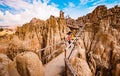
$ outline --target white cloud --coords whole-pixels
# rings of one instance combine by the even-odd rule
[[[47,5],[48,2],[49,4],[50,0],[43,0],[43,4],[41,1],[42,0],[34,0],[33,3],[33,4],[28,3],[22,0],[5,0],[1,2],[0,0],[0,4],[4,5],[4,4],[9,6],[17,10],[25,10],[23,11],[18,14],[12,14],[8,11],[5,11],[5,15],[4,13],[0,11],[0,25],[16,25],[23,24],[30,21],[33,17],[39,18],[45,20],[49,18],[51,16],[49,15],[59,16],[59,11],[61,11],[57,8],[58,6],[58,5],[54,3],[51,3],[51,5]],[[93,4],[95,5],[88,7],[83,7],[85,6],[80,4],[82,3],[85,4],[89,2],[91,2],[94,0],[80,0],[81,2],[78,6],[74,6],[76,5],[71,2],[68,3],[68,6],[65,2],[64,5],[66,6],[63,10],[65,13],[65,15],[71,15],[69,16],[75,19],[76,19],[81,16],[85,15],[91,12],[99,5],[105,5],[109,8],[110,8],[116,5],[120,5],[120,3],[117,1],[113,3],[109,4],[101,2],[105,0],[100,0],[96,3]]]
[[[71,17],[75,19],[76,19],[81,16],[86,15],[88,13],[88,9],[87,8],[85,9],[81,8],[83,7],[77,6],[75,7],[67,7],[62,10],[65,12],[65,16],[69,15]]]
[[[114,7],[116,5],[120,5],[120,3],[116,2],[115,2],[111,4],[104,4],[106,5],[108,9]]]
[[[3,5],[3,0],[0,0],[0,5]]]
[[[69,7],[75,7],[75,5],[71,2],[69,2]]]
[[[59,5],[52,2],[51,5],[55,7],[58,7]]]
[[[120,8],[120,3],[118,3],[117,4]]]
[[[104,3],[98,3],[91,7],[89,7],[89,9],[90,11],[88,12],[92,12],[97,6],[101,5],[105,5],[107,8],[108,9],[114,7],[116,5],[120,5],[120,3],[118,3],[117,1],[110,4]]]
[[[86,4],[86,3],[94,1],[95,0],[80,0],[81,5],[82,4]]]
[[[18,1],[14,0],[10,0],[12,1],[9,0],[5,1],[5,4],[11,7],[16,9],[17,10],[21,10],[21,9],[25,10],[18,14],[12,14],[8,11],[5,12],[5,14],[4,16],[3,12],[0,11],[0,20],[3,20],[1,21],[0,21],[0,25],[16,25],[23,24],[30,21],[33,17],[39,18],[45,20],[49,18],[51,16],[49,15],[59,16],[59,9],[55,7],[55,3],[54,5],[48,5],[46,4],[48,3],[44,3],[47,2],[50,0],[45,0],[43,1],[45,2],[43,3],[39,1],[38,3],[38,1],[34,1],[33,4],[30,4],[26,2],[21,0],[16,0]]]
[[[101,3],[102,2],[106,1],[104,0],[98,0],[97,2],[93,3],[93,5],[97,5]]]
[[[110,4],[106,3],[103,3],[104,0],[101,0],[101,3],[98,2],[97,4],[92,6],[86,7],[85,7],[81,5],[76,6],[74,7],[70,7],[70,6],[63,9],[63,11],[64,11],[66,16],[69,15],[71,15],[69,16],[73,18],[76,19],[81,16],[83,16],[87,14],[92,12],[97,6],[101,5],[105,5],[108,9],[114,7],[116,5],[120,5],[120,3],[117,2],[117,1]],[[88,0],[86,0],[86,1],[87,1]]]
[[[51,1],[49,0],[43,0],[44,3],[49,3]]]
[[[3,15],[3,14],[0,10],[0,19]]]

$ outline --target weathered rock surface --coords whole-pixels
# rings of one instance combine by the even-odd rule
[[[79,58],[78,60],[77,58],[78,62],[83,63],[81,62],[87,63],[89,67],[88,67],[92,73],[92,76],[116,76],[120,75],[119,73],[120,55],[120,26],[119,28],[120,22],[120,7],[118,6],[112,7],[114,8],[107,9],[107,7],[103,5],[99,6],[98,6],[93,12],[86,15],[87,16],[79,17],[76,21],[81,25],[85,25],[85,29],[82,33],[81,38],[83,40],[83,44],[81,45],[84,45],[85,52],[83,52],[81,56],[81,53]],[[79,74],[79,72],[84,75],[84,72],[83,73],[80,71],[85,71],[83,70],[85,69],[81,69],[82,70],[78,71]],[[70,22],[71,25],[74,25],[74,20],[73,23]],[[82,59],[86,59],[85,62],[81,60]],[[83,64],[79,64],[79,66],[78,67],[82,65]],[[72,66],[75,67],[75,65]],[[72,59],[74,60],[76,59]],[[76,61],[72,61],[74,62]],[[81,57],[82,55],[82,58]],[[83,58],[84,57],[86,58]]]
[[[44,76],[44,69],[42,63],[39,59],[37,55],[35,53],[31,52],[25,52],[23,53],[22,53],[16,56],[16,66],[18,71],[21,76]]]
[[[0,54],[0,76],[9,76],[8,67],[8,66],[11,61],[6,55],[2,54]]]
[[[119,27],[120,23],[120,7],[116,6],[114,8],[108,9],[104,6],[99,6],[91,13],[90,13],[83,17],[78,18],[78,20],[81,24],[85,24],[85,30],[82,34],[83,44],[84,42],[84,47],[86,51],[85,53],[86,55],[86,60],[90,68],[93,75],[94,76],[118,76],[119,72],[119,66],[118,68],[120,61],[120,54],[119,50],[120,42],[119,43],[120,35]]]
[[[16,65],[16,61],[15,60],[13,61],[10,63],[9,62],[8,68],[9,76],[20,76],[20,75],[17,70]]]
[[[113,76],[119,76],[120,74],[120,63],[116,65],[115,70],[113,73],[114,73]]]
[[[69,29],[66,25],[66,21],[64,17],[64,14],[61,10],[60,12],[60,16],[58,17],[50,16],[50,18],[45,21],[39,19],[33,18],[30,22],[25,24],[21,27],[18,27],[16,32],[15,33],[14,37],[11,39],[10,46],[8,46],[8,48],[7,55],[12,59],[18,54],[22,52],[27,50],[28,51],[33,51],[35,52],[40,49],[48,46],[53,45],[62,41],[64,38],[66,34],[69,30]],[[53,52],[55,51],[53,50],[58,50],[58,54],[59,53],[63,51],[63,47],[60,47],[60,45],[54,45],[56,46],[46,49],[41,53],[42,57],[52,53]],[[45,60],[44,58],[41,59]],[[49,61],[48,59],[47,61]]]
[[[87,60],[85,60],[78,58],[72,58],[71,57],[70,62],[78,76],[92,76],[92,73],[86,61]]]
[[[8,44],[4,44],[8,46],[9,46],[6,52],[8,57],[13,60],[16,55],[18,59],[16,60],[17,64],[18,65],[19,62],[23,62],[18,66],[17,66],[21,75],[23,76],[27,74],[29,75],[30,70],[28,68],[23,70],[23,68],[29,67],[30,66],[26,66],[25,62],[32,64],[32,65],[34,64],[30,62],[23,59],[28,59],[29,61],[29,56],[25,54],[22,54],[18,56],[17,55],[22,52],[27,51],[33,51],[35,52],[40,49],[59,42],[62,41],[67,32],[70,30],[67,26],[68,25],[74,25],[69,27],[75,28],[76,26],[79,27],[81,27],[76,24],[82,25],[86,25],[85,28],[85,29],[82,33],[81,38],[83,42],[84,43],[80,45],[83,46],[84,46],[85,51],[82,52],[78,58],[73,58],[70,62],[75,64],[73,65],[76,71],[76,67],[74,66],[78,65],[79,71],[77,71],[79,75],[88,75],[92,73],[92,76],[119,76],[120,74],[120,28],[120,7],[118,6],[112,7],[114,8],[107,9],[107,7],[103,5],[99,6],[98,6],[93,12],[86,15],[87,16],[80,17],[76,20],[69,18],[67,24],[66,23],[66,19],[64,18],[64,14],[61,10],[60,12],[60,16],[58,18],[53,16],[51,16],[48,20],[44,21],[39,19],[33,18],[30,22],[23,25],[22,27],[18,27],[16,33],[10,37],[10,47]],[[55,46],[45,50],[41,53],[42,57],[43,57],[50,54],[55,50],[59,50],[59,52],[63,51],[63,48],[59,46],[61,45],[57,45]],[[87,66],[85,67],[88,71],[87,73],[83,66]],[[25,65],[21,68],[22,67],[19,67],[21,64]],[[53,55],[51,56],[54,56],[50,58],[52,58],[56,57]],[[8,42],[8,40],[5,40],[5,42]],[[22,60],[18,60],[19,58]],[[3,43],[2,39],[1,42]],[[1,51],[1,52],[5,53],[2,51]],[[44,57],[43,60],[45,60]],[[24,57],[21,56],[23,55]]]

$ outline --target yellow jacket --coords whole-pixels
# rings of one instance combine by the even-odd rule
[[[73,40],[75,36],[73,35],[75,34],[71,34],[71,39]]]

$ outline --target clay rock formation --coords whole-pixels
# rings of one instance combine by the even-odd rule
[[[0,76],[20,76],[16,68],[16,64],[15,61],[11,61],[6,55],[2,54],[0,54]]]
[[[7,43],[8,48],[7,54],[10,59],[14,60],[14,56],[15,58],[17,55],[17,60],[16,60],[19,73],[23,76],[27,74],[27,72],[29,76],[31,70],[28,68],[25,70],[24,68],[28,67],[30,67],[23,63],[27,62],[28,63],[30,61],[25,61],[23,60],[29,58],[28,53],[26,54],[22,54],[18,55],[18,54],[27,50],[30,51],[37,52],[35,51],[48,46],[53,45],[59,42],[61,42],[66,34],[70,29],[67,27],[69,24],[74,27],[77,26],[77,27],[81,27],[81,25],[85,25],[85,30],[82,32],[81,37],[83,43],[82,46],[84,46],[85,51],[81,52],[82,55],[80,57],[72,59],[71,63],[74,63],[74,67],[76,69],[75,65],[80,65],[78,66],[80,70],[84,72],[78,72],[80,75],[87,75],[92,73],[93,76],[119,76],[120,68],[119,64],[120,64],[120,18],[120,7],[118,6],[112,7],[114,8],[107,9],[107,7],[103,5],[99,6],[92,12],[86,15],[87,16],[80,17],[76,20],[70,18],[68,19],[64,18],[64,14],[61,10],[60,12],[60,16],[58,17],[51,16],[50,18],[45,21],[38,19],[34,18],[28,23],[27,23],[20,27],[18,27],[16,33],[10,37],[10,47]],[[50,54],[55,50],[59,50],[59,52],[63,51],[64,48],[59,45],[56,45],[56,46],[46,49],[41,52],[42,57],[46,56]],[[87,66],[85,68],[89,71],[87,72],[86,72],[83,66]],[[18,66],[22,65],[21,64],[25,65],[22,68]],[[55,57],[53,54],[51,58],[53,58]],[[26,71],[21,71],[21,69],[23,69]],[[18,62],[24,62],[22,63],[18,64],[20,63]],[[29,63],[33,65],[31,62]],[[76,25],[79,24],[80,26]],[[68,22],[65,21],[69,20],[68,21]],[[43,60],[45,60],[44,57]],[[87,73],[88,73],[89,74],[84,74]],[[23,55],[24,57],[21,56]],[[79,62],[77,63],[74,62]]]
[[[13,35],[6,35],[1,37],[0,35],[0,53],[6,54],[7,50],[7,46],[8,47],[10,42],[13,37]]]
[[[18,27],[16,33],[15,33],[18,37],[20,40],[28,41],[29,39],[29,44],[31,44],[30,48],[31,46],[32,48],[35,44],[36,45],[36,49],[39,49],[47,46],[51,44],[49,43],[53,44],[57,42],[56,41],[57,41],[61,41],[64,37],[64,36],[69,30],[69,28],[67,28],[65,19],[64,18],[64,14],[61,10],[60,12],[60,17],[56,18],[58,17],[50,16],[51,17],[47,20],[45,21],[38,19],[34,18],[29,22],[31,23],[27,23],[22,26],[23,27]],[[39,43],[34,42],[36,41]],[[38,43],[39,45],[39,46],[37,45]],[[50,40],[51,37],[51,42]],[[55,40],[55,42],[53,41],[54,40]]]
[[[83,45],[84,45],[82,40],[80,39],[79,39],[76,44],[76,45],[75,49],[78,50],[77,57],[74,57],[70,58],[70,60],[69,61],[77,75],[80,76],[93,76],[93,74],[86,60],[86,53],[84,52],[86,52]],[[67,74],[69,76],[71,76],[71,74],[69,70],[66,71],[68,71]]]
[[[18,54],[25,51],[30,51],[37,52],[35,51],[39,49],[42,48],[42,44],[43,46],[42,41],[40,30],[41,26],[38,26],[39,23],[40,25],[44,26],[44,21],[34,18],[33,18],[30,23],[27,23],[22,26],[23,27],[18,27],[16,32],[14,36],[11,40],[8,47],[7,48],[7,54],[9,58],[13,60],[14,57]],[[45,30],[41,29],[42,32],[45,32],[43,31]]]
[[[22,53],[16,56],[16,66],[18,71],[21,76],[44,76],[44,69],[42,63],[39,59],[37,55],[35,53],[29,52],[24,52],[26,53]]]
[[[16,37],[13,38],[11,44],[16,45],[18,47],[22,47],[23,49],[30,50],[36,52],[36,51],[41,49],[42,48],[49,47],[47,46],[53,45],[62,41],[64,38],[66,34],[69,30],[69,29],[66,25],[66,21],[64,17],[64,14],[61,10],[60,12],[60,16],[58,17],[50,16],[50,18],[45,21],[35,18],[33,18],[30,22],[25,24],[21,27],[18,27],[16,32],[15,35]],[[53,50],[58,50],[57,54],[56,55],[63,51],[63,47],[60,47],[61,44],[57,45],[56,45],[50,48],[46,49],[41,53],[42,57],[45,57],[53,52],[55,51]],[[20,43],[16,44],[15,43],[16,41]],[[45,60],[44,58],[41,59]]]
[[[114,72],[114,76],[119,76],[120,74],[120,64],[118,64],[117,63],[116,68]]]
[[[47,38],[47,42],[46,46],[53,45],[56,43],[58,43],[62,41],[66,34],[69,30],[66,25],[66,22],[64,18],[64,14],[61,10],[60,13],[60,17],[58,18],[53,17],[55,16],[51,16],[50,19],[47,20],[48,30]],[[59,48],[60,48],[59,45],[52,47],[46,50],[50,50],[49,49],[51,50],[46,53],[50,53],[55,50]]]
[[[8,68],[9,76],[20,76],[20,75],[17,70],[16,66],[16,62],[14,58],[14,62],[13,60],[10,64],[9,62]]]
[[[6,55],[2,54],[0,54],[0,76],[9,76],[9,73],[8,66],[11,61]]]
[[[40,19],[33,18],[30,22],[31,23],[27,23],[22,26],[23,27],[18,27],[16,33],[15,34],[21,42],[22,40],[24,44],[23,43],[24,47],[25,48],[30,50],[34,50],[39,49],[43,46],[41,46],[42,44],[42,40],[41,31],[44,31],[43,26],[45,27],[45,21],[40,20]]]
[[[74,69],[77,74],[77,76],[92,76],[92,73],[87,63],[84,59],[82,59],[75,57],[77,58],[72,58],[71,57],[70,62]],[[69,76],[69,75],[68,74],[68,76]]]
[[[114,8],[107,9],[106,6],[102,5],[100,6],[98,6],[93,12],[86,15],[87,16],[80,17],[76,20],[81,23],[79,24],[84,24],[86,25],[81,37],[83,39],[84,47],[86,51],[85,53],[86,55],[86,60],[90,68],[93,75],[94,76],[117,76],[119,71],[120,55],[119,49],[120,43],[119,41],[120,37],[119,27],[120,23],[120,8],[119,6],[115,6]]]
[[[19,54],[26,51],[30,51],[32,50],[28,50],[21,46],[19,46],[20,43],[19,41],[19,44],[12,44],[14,43],[9,44],[9,48],[8,46],[7,51],[6,53],[8,57],[12,60],[14,60],[15,57]]]

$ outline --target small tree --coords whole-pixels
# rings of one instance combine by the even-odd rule
[[[3,30],[3,28],[0,28],[0,32],[4,31]]]

